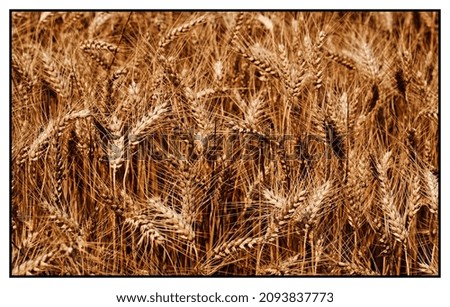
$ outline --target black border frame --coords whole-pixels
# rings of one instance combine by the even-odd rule
[[[441,81],[442,77],[441,54],[442,40],[441,36],[442,32],[442,27],[441,22],[442,18],[441,9],[309,9],[305,10],[299,9],[193,9],[131,9],[127,10],[123,9],[9,9],[9,16],[9,117],[10,121],[9,126],[9,224],[9,278],[29,278],[33,279],[46,278],[95,278],[190,278],[204,278],[208,279],[237,278],[256,278],[260,279],[281,278],[323,278],[340,279],[342,278],[359,279],[363,278],[378,279],[382,278],[433,279],[442,277],[442,206],[441,197],[442,193],[441,174],[442,170],[441,165],[442,154],[441,145],[441,101],[442,93]],[[86,275],[54,276],[20,276],[12,275],[12,182],[12,129],[12,61],[12,14],[15,12],[101,12],[105,11],[112,12],[191,12],[291,12],[295,11],[302,12],[437,12],[438,16],[438,126],[438,203],[439,212],[438,217],[439,240],[438,261],[438,273],[436,276],[422,275],[380,276],[314,275],[284,276],[262,276],[254,275],[232,276],[173,275],[110,275],[100,275],[90,276]]]

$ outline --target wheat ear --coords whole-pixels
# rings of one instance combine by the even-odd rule
[[[158,46],[161,51],[177,38],[183,34],[189,31],[194,27],[201,24],[206,22],[207,20],[206,16],[201,16],[174,29],[167,34],[162,38],[158,44]]]
[[[50,264],[55,258],[61,254],[70,254],[74,250],[70,247],[68,247],[64,244],[60,244],[58,247],[46,253],[41,254],[34,258],[35,259],[28,260],[16,266],[12,270],[12,276],[34,275],[47,272],[51,266]]]
[[[168,103],[163,103],[154,107],[148,114],[144,116],[130,129],[129,136],[130,143],[133,145],[137,145],[142,141],[143,137],[152,131],[152,129],[156,129],[155,125],[156,125],[159,120],[163,118],[163,117],[169,110]]]
[[[388,227],[396,241],[400,242],[401,244],[405,245],[407,241],[408,233],[405,227],[405,223],[402,218],[398,210],[395,206],[395,202],[392,193],[392,189],[389,185],[388,171],[390,167],[390,162],[391,152],[389,151],[382,157],[381,161],[377,163],[378,178],[380,183],[381,201],[381,208],[385,216],[386,223]]]
[[[229,241],[213,249],[213,259],[222,259],[240,251],[248,251],[248,249],[252,249],[254,246],[262,243],[266,241],[265,237],[251,237],[247,238],[241,238]]]

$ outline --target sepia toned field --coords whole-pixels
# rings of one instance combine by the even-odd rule
[[[243,275],[344,276],[439,276],[439,12],[146,12],[11,12],[11,275],[68,276],[182,276],[239,276]]]

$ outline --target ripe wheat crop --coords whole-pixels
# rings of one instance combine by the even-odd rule
[[[131,12],[11,12],[11,140],[11,275],[205,275],[226,276],[249,275],[373,275],[386,276],[439,274],[439,57],[439,12]]]

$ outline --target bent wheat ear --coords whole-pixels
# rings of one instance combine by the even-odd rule
[[[249,49],[251,53],[247,52],[242,46],[236,46],[237,51],[242,55],[242,57],[246,59],[258,68],[262,73],[270,75],[274,77],[278,77],[279,75],[278,69],[275,68],[271,63],[272,61],[270,55],[268,55],[266,50],[259,45],[256,45]]]
[[[86,40],[81,47],[85,52],[90,53],[94,51],[92,50],[104,50],[112,52],[114,52],[118,51],[118,47],[114,44],[99,40]]]
[[[200,17],[195,19],[176,28],[171,31],[165,36],[162,38],[158,44],[159,49],[162,50],[170,44],[170,43],[183,34],[189,31],[194,27],[201,24],[206,22],[207,20],[206,16],[202,16]]]
[[[356,70],[356,65],[354,61],[348,57],[344,55],[336,53],[329,51],[325,51],[325,55],[332,60],[350,70]]]
[[[253,238],[241,238],[230,241],[222,245],[215,248],[213,255],[213,259],[222,259],[240,251],[248,251],[248,249],[252,249],[255,245],[263,243],[266,239],[263,237],[257,237]]]
[[[135,145],[139,144],[144,136],[151,132],[151,130],[156,128],[155,126],[159,120],[163,118],[164,114],[168,112],[169,108],[167,103],[162,103],[162,104],[155,106],[152,111],[148,114],[144,116],[130,129],[129,134],[129,138],[131,145]]]

